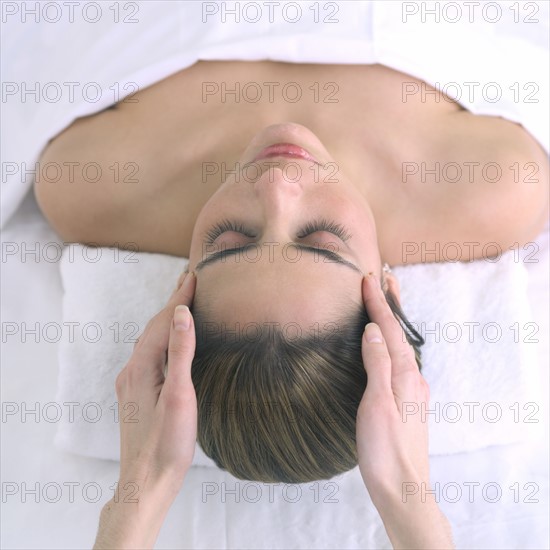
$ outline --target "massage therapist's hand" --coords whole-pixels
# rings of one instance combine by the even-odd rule
[[[152,548],[168,510],[180,489],[187,471],[191,465],[195,449],[197,430],[197,403],[191,376],[191,367],[195,349],[195,329],[189,307],[192,303],[195,286],[195,275],[183,274],[166,307],[150,320],[135,346],[132,356],[115,381],[119,405],[121,448],[120,478],[116,495],[103,508],[95,548]]]
[[[421,413],[408,414],[412,411],[420,411],[423,403],[427,409],[429,398],[429,387],[419,371],[412,346],[408,344],[404,332],[388,305],[377,278],[371,274],[363,279],[363,298],[368,315],[372,322],[367,325],[362,342],[363,360],[368,379],[366,390],[358,409],[356,429],[359,468],[373,502],[379,512],[394,548],[454,548],[449,524],[429,492],[428,423]]]

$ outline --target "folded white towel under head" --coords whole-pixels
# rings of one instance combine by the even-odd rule
[[[537,364],[532,342],[536,337],[526,297],[527,271],[512,252],[508,252],[495,262],[480,260],[469,263],[438,263],[401,266],[393,269],[401,285],[401,301],[406,314],[427,341],[423,348],[423,374],[429,383],[431,392],[430,407],[426,412],[430,425],[430,454],[449,454],[520,441],[530,436],[539,400]],[[57,402],[77,403],[73,417],[63,416],[58,428],[56,443],[62,449],[82,455],[119,460],[119,428],[116,407],[115,378],[132,353],[133,343],[149,319],[164,306],[180,274],[187,267],[187,260],[162,254],[137,253],[72,245],[63,252],[61,271],[64,290],[63,307],[63,327],[75,327],[61,342]],[[215,466],[197,444],[194,465]],[[413,414],[415,406],[410,404],[408,410]]]

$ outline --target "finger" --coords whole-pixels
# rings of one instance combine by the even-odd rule
[[[378,281],[374,275],[369,275],[363,279],[362,287],[364,303],[370,320],[376,323],[380,328],[385,340],[392,364],[392,376],[396,377],[404,373],[418,372],[413,348],[408,342],[405,334],[399,322],[396,318],[388,304],[383,292]]]
[[[166,441],[172,441],[175,436],[178,440],[178,453],[173,459],[182,472],[191,465],[193,459],[197,437],[197,418],[198,414],[196,394],[192,381],[191,370],[195,349],[195,329],[192,316],[187,306],[178,306],[175,311],[170,333],[166,378],[160,392],[158,403],[163,412],[163,433]],[[165,460],[169,460],[173,453],[169,447],[164,454]]]
[[[175,291],[177,291],[181,286],[184,280],[189,273],[190,272],[186,269],[185,271],[181,273],[179,277],[177,282]]]
[[[170,299],[167,305],[156,315],[151,320],[147,325],[134,350],[134,354],[135,358],[148,364],[154,365],[158,368],[164,366],[166,362],[166,353],[168,346],[171,326],[175,309],[177,305],[184,305],[189,307],[192,303],[196,284],[196,277],[191,272],[185,277],[181,286]]]
[[[196,277],[194,272],[183,272],[178,281],[176,288],[170,297],[167,306],[173,305],[174,307],[177,305],[186,305],[190,307],[193,301],[194,294],[196,283]]]
[[[392,391],[391,380],[391,360],[383,337],[379,327],[374,323],[369,323],[365,328],[362,340],[362,354],[363,362],[367,375],[367,385],[365,393],[372,396],[376,394],[381,395],[390,395]]]
[[[175,288],[170,297],[168,303],[171,303],[176,295],[178,294],[178,292],[181,288],[184,281],[189,273],[187,270],[183,272],[182,272],[177,281]],[[141,337],[144,335],[142,334],[141,336],[137,338],[134,344],[133,348],[135,349],[139,342]],[[191,305],[188,302],[187,305]]]
[[[170,297],[171,300],[173,297],[178,291],[181,287],[185,279],[189,273],[186,269],[180,275],[173,291]]]
[[[169,338],[167,367],[166,378],[161,394],[164,392],[170,392],[178,394],[183,393],[186,387],[190,384],[192,385],[191,372],[191,367],[195,349],[195,332],[193,319],[188,307],[184,305],[178,305],[175,310]]]

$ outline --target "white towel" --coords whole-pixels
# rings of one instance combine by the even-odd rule
[[[393,269],[402,286],[401,299],[404,311],[427,342],[422,348],[423,373],[430,386],[430,413],[426,412],[430,421],[430,454],[443,454],[470,451],[488,446],[515,442],[535,436],[541,419],[541,399],[536,345],[542,336],[534,322],[527,296],[527,271],[518,252],[508,251],[497,261],[479,260],[468,263],[438,263],[401,266]],[[410,405],[410,411],[414,412],[416,406]]]
[[[73,244],[66,248],[60,264],[64,290],[63,303],[63,327],[74,327],[74,337],[68,330],[60,345],[60,367],[58,383],[57,403],[76,402],[74,418],[69,415],[58,429],[54,443],[62,449],[82,455],[115,460],[119,460],[120,454],[119,420],[117,412],[117,399],[114,385],[117,374],[124,367],[132,352],[135,339],[140,335],[149,319],[165,305],[188,261],[184,259],[162,254],[136,253],[108,248],[95,248]],[[215,466],[214,462],[205,455],[197,443],[193,465]]]
[[[431,387],[430,415],[430,454],[460,453],[490,446],[520,441],[530,436],[530,420],[538,419],[535,408],[539,402],[537,363],[530,340],[536,339],[526,295],[527,273],[514,252],[507,252],[498,262],[478,261],[467,263],[424,264],[395,267],[394,271],[401,283],[403,309],[427,340],[423,349],[423,373]],[[133,341],[142,331],[146,323],[166,302],[178,277],[187,265],[187,260],[162,254],[137,253],[73,245],[65,249],[60,265],[64,290],[63,317],[65,337],[61,340],[57,403],[74,402],[74,418],[64,414],[56,436],[56,444],[62,449],[79,454],[114,460],[119,460],[119,426],[114,417],[116,407],[115,378],[132,353]],[[194,465],[215,465],[197,446]],[[406,410],[414,414],[414,403]]]

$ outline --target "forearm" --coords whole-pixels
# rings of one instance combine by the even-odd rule
[[[102,509],[97,537],[93,549],[122,549],[153,548],[162,524],[162,520],[155,522],[142,519],[139,514],[122,507],[127,505],[116,503],[111,500]]]
[[[135,484],[120,482],[117,494],[102,508],[94,549],[153,549],[163,523],[177,492],[165,482],[157,484],[145,491],[135,491]]]
[[[452,538],[452,533],[449,522],[436,503],[434,495],[421,490],[412,495],[408,495],[402,489],[399,494],[387,495],[375,502],[385,527],[386,531],[394,549],[450,550],[455,548]]]

